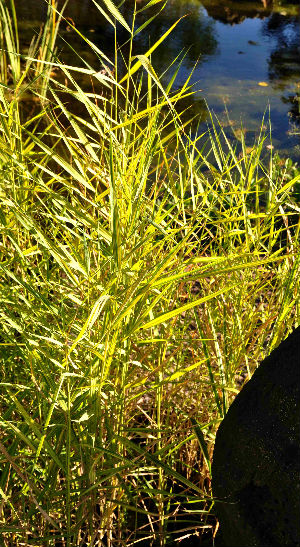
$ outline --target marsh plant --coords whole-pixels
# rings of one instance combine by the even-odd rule
[[[12,1],[8,6],[1,0],[2,80],[0,88],[0,226],[1,316],[0,349],[0,518],[1,546],[58,546],[174,545],[182,537],[214,533],[213,502],[210,489],[210,464],[216,428],[243,382],[248,379],[259,363],[299,322],[299,196],[295,195],[300,174],[276,163],[263,130],[254,146],[248,149],[242,135],[238,148],[213,118],[205,134],[192,133],[186,113],[182,115],[181,101],[193,93],[188,79],[180,89],[175,86],[181,60],[165,88],[151,63],[151,53],[162,44],[172,27],[147,51],[135,51],[135,35],[146,30],[135,26],[137,7],[133,8],[130,24],[110,0],[98,5],[116,32],[114,64],[90,41],[90,46],[103,68],[99,71],[88,65],[67,66],[55,56],[55,40],[49,40],[37,61],[31,53],[18,55],[18,19]],[[26,79],[26,93],[31,92],[38,105],[31,117],[23,118],[21,97]],[[60,16],[54,2],[50,4],[45,28],[55,37]],[[128,32],[127,59],[117,44],[119,26]],[[83,91],[77,78],[83,74],[90,79],[90,91]],[[4,80],[8,63],[12,67],[13,81]],[[56,79],[52,74],[53,65],[60,73]]]

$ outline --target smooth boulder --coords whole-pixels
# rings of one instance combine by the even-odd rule
[[[300,326],[261,363],[261,364],[233,402],[220,426],[216,436],[212,469],[212,485],[213,495],[216,499],[216,513],[219,519],[222,545],[230,547],[265,547],[300,546]]]

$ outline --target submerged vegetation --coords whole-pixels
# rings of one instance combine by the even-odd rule
[[[238,144],[228,138],[213,116],[206,134],[193,134],[181,115],[181,99],[186,106],[190,92],[189,77],[181,89],[175,89],[177,68],[165,89],[151,64],[151,52],[163,42],[164,36],[143,55],[134,51],[134,34],[145,29],[135,29],[135,8],[131,28],[109,0],[98,6],[116,30],[116,52],[114,65],[92,42],[88,43],[100,62],[101,70],[82,64],[81,68],[66,66],[56,58],[55,42],[61,20],[55,0],[49,6],[46,24],[26,55],[19,53],[17,16],[13,2],[0,1],[1,16],[0,157],[1,238],[0,243],[1,347],[0,434],[0,529],[2,546],[34,546],[155,545],[176,544],[178,539],[214,535],[215,523],[210,486],[210,463],[216,429],[236,393],[266,355],[300,322],[298,290],[300,270],[299,239],[299,172],[297,167],[275,155],[263,130],[252,148],[247,147],[242,132]],[[127,59],[117,44],[117,30],[120,25],[128,32]],[[90,78],[90,90],[85,92],[77,80],[83,73]]]

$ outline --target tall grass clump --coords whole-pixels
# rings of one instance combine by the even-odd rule
[[[267,158],[263,133],[250,150],[242,139],[239,151],[212,117],[211,130],[195,137],[181,115],[180,100],[192,93],[188,79],[181,89],[175,89],[176,71],[165,89],[151,62],[151,54],[163,41],[172,28],[147,52],[134,51],[136,30],[134,8],[129,26],[118,9],[107,0],[100,7],[116,30],[121,25],[128,31],[127,60],[116,46],[114,64],[89,41],[103,68],[67,66],[55,57],[53,41],[38,77],[47,85],[38,91],[32,78],[29,90],[41,102],[32,117],[24,119],[16,91],[24,80],[24,65],[33,55],[19,56],[17,41],[17,15],[1,0],[1,23],[16,37],[8,54],[18,64],[13,82],[0,85],[0,193],[1,207],[0,272],[1,319],[0,462],[0,516],[1,546],[56,546],[174,545],[183,537],[213,533],[215,525],[210,487],[210,462],[216,428],[244,379],[248,379],[261,360],[299,323],[299,201],[295,193],[300,175],[278,167],[271,150]],[[90,77],[90,91],[82,90],[76,75]],[[53,2],[49,8],[48,25],[60,17]],[[62,78],[50,75],[53,64],[58,65]]]

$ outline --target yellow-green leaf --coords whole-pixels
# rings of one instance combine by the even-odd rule
[[[232,285],[225,288],[220,289],[220,290],[201,298],[194,301],[188,303],[178,308],[174,309],[159,316],[145,324],[139,327],[139,329],[144,329],[148,328],[153,327],[166,321],[186,311],[195,307],[216,297],[223,293],[227,292],[237,285]]]
[[[185,15],[179,19],[161,36],[155,43],[144,55],[144,57],[149,57],[153,51],[155,51],[157,48],[167,37],[174,29],[180,21],[182,19],[187,15]],[[125,81],[137,71],[142,65],[141,61],[139,59],[131,68],[129,72],[121,79],[119,83],[123,83]]]
[[[131,33],[131,31],[126,21],[117,8],[111,0],[103,0],[104,3],[109,11],[111,16],[112,16],[127,30]],[[93,2],[99,10],[107,19],[114,27],[114,25],[110,18],[109,17],[99,5],[96,1],[97,0],[93,0]]]

